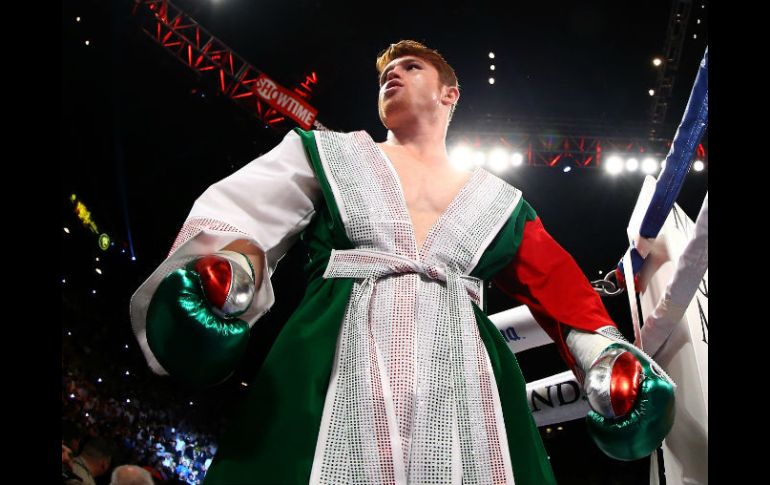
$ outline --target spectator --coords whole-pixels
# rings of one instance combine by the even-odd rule
[[[62,441],[62,483],[66,484],[69,483],[75,483],[82,482],[78,476],[73,473],[72,468],[72,450],[68,447]]]
[[[81,453],[72,459],[72,472],[80,478],[80,481],[70,480],[64,483],[68,485],[96,485],[95,478],[105,474],[110,469],[112,458],[115,452],[112,443],[105,439],[97,437],[87,441],[84,445]]]
[[[146,470],[140,467],[133,465],[123,465],[116,467],[112,474],[110,485],[154,485],[154,482],[150,473]]]

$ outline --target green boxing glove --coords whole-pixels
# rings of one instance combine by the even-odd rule
[[[675,412],[674,384],[645,354],[631,346],[614,343],[605,348],[595,360],[586,374],[584,386],[591,410],[587,416],[588,431],[599,448],[612,458],[627,461],[635,460],[648,456],[659,447],[673,425]]]
[[[645,359],[619,344],[613,344],[606,348],[586,374],[585,388],[591,410],[586,418],[589,433],[599,448],[612,458],[628,461],[643,458],[657,449],[674,424],[674,386]]]
[[[146,331],[149,347],[160,363],[169,373],[188,385],[198,388],[210,386],[222,382],[232,373],[245,352],[249,337],[249,323],[237,318],[249,308],[255,293],[254,272],[250,262],[245,255],[231,251],[221,251],[214,254],[197,258],[165,277],[154,294],[147,310]]]

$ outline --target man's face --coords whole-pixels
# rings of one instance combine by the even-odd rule
[[[72,450],[67,446],[63,443],[62,444],[62,464],[67,466],[67,468],[71,470],[72,468]]]
[[[409,55],[392,60],[385,68],[380,77],[380,87],[378,101],[379,115],[384,125],[389,128],[399,125],[401,121],[412,119],[417,114],[430,114],[437,111],[441,104],[442,90],[446,89],[439,80],[439,74],[436,68],[428,62],[416,56]]]

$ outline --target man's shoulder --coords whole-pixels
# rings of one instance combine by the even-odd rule
[[[63,465],[62,470],[62,483],[65,485],[83,485],[83,480],[73,472],[67,469]]]
[[[87,467],[82,457],[79,456],[72,459],[72,471],[76,476],[80,478],[81,482],[86,485],[93,484],[95,483],[90,471]]]
[[[312,143],[319,147],[326,147],[331,148],[336,147],[340,148],[349,147],[367,147],[371,148],[375,146],[375,142],[371,135],[365,130],[345,131],[323,130],[303,130],[299,128],[292,129],[304,143]]]
[[[518,197],[521,195],[521,190],[517,187],[499,176],[486,169],[482,168],[481,171],[487,178],[492,183],[496,184],[501,187],[503,187],[507,190],[510,191]]]

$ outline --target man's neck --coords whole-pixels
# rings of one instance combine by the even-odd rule
[[[444,166],[449,164],[449,160],[446,148],[446,130],[437,131],[431,128],[423,130],[413,129],[389,129],[387,135],[384,145],[397,149],[426,165],[435,166]]]

